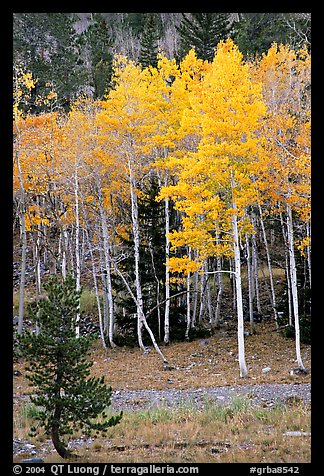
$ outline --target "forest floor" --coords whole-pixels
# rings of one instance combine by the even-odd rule
[[[105,377],[105,382],[113,387],[112,410],[126,409],[125,417],[107,439],[83,439],[79,434],[74,447],[87,461],[144,462],[164,461],[171,462],[254,462],[310,462],[310,418],[311,346],[301,344],[302,359],[309,372],[305,374],[296,374],[291,371],[296,368],[295,342],[275,330],[274,322],[256,323],[256,333],[245,338],[246,362],[250,376],[242,379],[239,375],[236,328],[218,329],[213,336],[188,342],[175,342],[161,348],[169,363],[167,367],[152,347],[145,356],[140,349],[122,347],[104,350],[99,341],[94,345],[91,356],[94,362],[92,374]],[[31,454],[41,455],[47,463],[63,461],[54,452],[50,442],[42,437],[31,442],[27,435],[31,423],[28,411],[30,388],[25,377],[24,362],[16,362],[14,366],[13,391],[14,395],[14,436],[17,448],[15,462]],[[215,408],[233,404],[239,394],[243,399],[235,405],[241,408],[240,417],[228,409],[232,426],[230,431],[226,414],[220,417]],[[280,411],[275,403],[278,398],[282,404]],[[211,401],[214,406],[213,417],[210,412]],[[172,408],[177,399],[178,409]],[[163,433],[163,442],[157,443]],[[252,410],[250,406],[251,401],[256,409]],[[265,406],[268,412],[263,416]],[[200,407],[194,405],[199,400]]]
[[[284,337],[281,333],[276,331],[274,323],[256,323],[256,333],[245,337],[245,353],[249,376],[243,379],[239,375],[237,337],[235,329],[217,330],[213,336],[203,339],[199,338],[189,342],[174,342],[167,346],[161,345],[161,349],[168,361],[169,367],[165,365],[152,346],[146,355],[138,348],[120,347],[104,350],[99,340],[92,350],[91,357],[94,363],[92,369],[93,374],[99,376],[105,375],[105,380],[114,390],[159,389],[190,389],[232,385],[275,383],[282,383],[291,384],[311,382],[311,373],[291,375],[291,371],[297,367],[294,339]],[[24,362],[18,362],[14,364],[14,369],[22,373],[22,377],[14,377],[14,393],[23,393],[28,392],[28,384],[24,376]],[[311,366],[311,345],[301,344],[301,353],[304,365],[308,370]],[[263,372],[267,368],[272,369]]]

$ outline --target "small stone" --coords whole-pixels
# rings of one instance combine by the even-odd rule
[[[205,340],[204,340],[200,342],[199,341],[199,345],[205,345],[209,344],[209,340],[207,339]]]
[[[19,462],[23,463],[44,463],[44,460],[41,458],[27,458],[29,459],[24,459]]]
[[[262,373],[267,373],[271,371],[271,367],[267,366],[269,367],[266,367],[262,369]]]
[[[295,368],[290,370],[290,375],[300,375],[304,374],[304,375],[308,373],[309,371],[307,369]]]
[[[284,433],[282,433],[286,436],[310,436],[310,433],[301,431],[288,431]]]
[[[25,447],[28,449],[34,449],[35,447],[35,445],[27,443],[26,442]]]
[[[168,371],[170,371],[175,370],[175,366],[174,368],[173,366],[168,364],[164,364],[163,369],[163,370]]]

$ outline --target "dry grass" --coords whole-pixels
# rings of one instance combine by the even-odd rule
[[[310,462],[310,409],[299,404],[290,407],[281,405],[270,408],[252,407],[247,400],[235,399],[229,407],[218,406],[210,402],[206,402],[204,409],[200,411],[188,404],[176,409],[159,408],[136,413],[126,413],[120,424],[110,429],[106,438],[99,437],[90,445],[81,447],[76,452],[81,458],[82,462],[138,463],[161,462],[169,463],[244,462],[291,463]],[[52,450],[43,460],[49,463],[63,462],[61,458]],[[285,431],[301,431],[307,435],[301,436],[286,436]],[[40,441],[36,440],[35,445],[43,444],[43,436]]]

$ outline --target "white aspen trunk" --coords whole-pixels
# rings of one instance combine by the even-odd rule
[[[68,235],[67,230],[63,227],[61,231],[62,253],[62,257],[61,270],[63,279],[67,278],[66,277],[67,269],[67,253]]]
[[[145,352],[145,347],[142,339],[143,317],[144,316],[142,291],[140,279],[140,272],[139,268],[140,258],[140,235],[139,230],[138,209],[137,196],[134,177],[133,176],[132,166],[129,158],[128,164],[129,170],[130,196],[131,196],[132,223],[134,247],[135,275],[136,298],[137,314],[137,332],[138,342],[141,349]]]
[[[235,213],[232,218],[232,222],[234,238],[234,267],[235,273],[234,273],[236,293],[236,301],[238,324],[238,353],[240,372],[240,377],[246,377],[248,374],[247,368],[245,360],[244,335],[244,328],[243,307],[242,294],[241,275],[240,252],[238,233],[237,218]],[[233,206],[234,209],[237,208]]]
[[[268,267],[269,273],[270,285],[272,306],[274,314],[274,317],[277,331],[279,329],[278,322],[278,316],[276,306],[276,299],[274,286],[272,269],[269,249],[263,220],[262,211],[260,204],[258,204],[258,206],[260,217],[260,221],[262,232],[263,239],[265,247]]]
[[[306,249],[306,254],[308,267],[309,279],[309,285],[311,289],[311,279],[312,275],[311,270],[311,245],[308,245]],[[309,221],[306,225],[306,231],[307,237],[310,241],[311,239],[311,228],[310,223]]]
[[[253,272],[255,287],[255,291],[256,301],[257,311],[261,316],[262,312],[260,298],[259,289],[258,268],[258,257],[256,241],[256,237],[254,233],[252,235],[252,264]],[[255,220],[253,215],[252,218],[253,225],[255,225]]]
[[[101,225],[103,240],[103,251],[106,273],[107,296],[108,304],[108,337],[110,345],[113,349],[116,345],[113,341],[114,317],[113,292],[112,294],[111,268],[111,260],[109,248],[108,230],[107,226],[106,217],[105,211],[103,207],[101,191],[98,185],[98,194],[99,198],[98,201],[101,221]]]
[[[70,258],[70,262],[71,270],[73,270],[75,266],[75,262],[74,258],[75,258],[73,250],[73,239],[74,225],[72,224],[71,226],[70,239],[68,242],[69,254]]]
[[[186,302],[187,308],[186,321],[187,319],[186,326],[185,339],[188,340],[189,340],[189,332],[191,325],[191,318],[190,299],[190,282],[191,274],[189,273],[187,274],[186,285],[187,289]],[[191,250],[189,247],[189,251],[188,255],[190,259],[191,257]]]
[[[75,247],[76,269],[76,291],[80,291],[81,287],[80,284],[81,276],[80,253],[79,235],[80,231],[79,214],[79,186],[77,169],[77,165],[76,165],[74,177],[74,184],[75,206]],[[78,313],[76,317],[76,337],[78,338],[80,335],[80,313]]]
[[[212,326],[213,322],[213,317],[211,301],[211,300],[210,281],[208,277],[207,275],[206,286],[208,287],[206,288],[207,292],[207,306],[208,312],[209,322]],[[206,273],[208,272],[207,263],[206,261]]]
[[[203,271],[201,275],[200,284],[200,299],[199,318],[199,322],[201,325],[202,321],[205,307],[205,289],[207,278],[204,268]]]
[[[235,267],[234,260],[230,258],[229,262],[230,274],[230,283],[232,288],[233,296],[233,302],[232,300],[233,306],[233,310],[236,314],[237,310],[237,298],[236,293],[235,274]]]
[[[22,217],[21,224],[22,232],[22,244],[21,267],[20,280],[19,303],[19,308],[18,329],[17,327],[18,335],[22,333],[23,326],[24,312],[24,300],[25,286],[26,264],[26,257],[27,239],[25,227],[25,217]]]
[[[287,288],[288,308],[288,325],[291,326],[293,325],[293,318],[292,299],[291,279],[290,275],[289,258],[286,253],[285,256],[286,275],[287,279]]]
[[[221,269],[222,271],[222,261],[220,256],[216,256],[216,261],[217,277],[218,289],[216,301],[216,307],[214,321],[214,326],[217,327],[219,322],[220,317],[221,301],[223,293],[223,279]],[[216,245],[219,245],[220,239],[219,233],[217,231],[216,233]]]
[[[169,345],[170,339],[170,325],[169,321],[170,311],[170,277],[169,266],[170,248],[170,244],[169,240],[168,235],[170,231],[170,219],[169,200],[166,196],[165,201],[165,255],[166,259],[165,280],[165,293],[166,301],[165,305],[164,324],[164,343]],[[167,176],[164,184],[167,185]]]
[[[207,259],[204,263],[203,268],[203,274],[204,278],[201,282],[201,300],[200,313],[199,320],[200,324],[202,322],[203,312],[204,309],[207,302],[208,318],[209,322],[212,326],[213,322],[213,315],[212,310],[211,299],[210,284],[208,274],[209,276],[208,267],[208,261]]]
[[[168,362],[166,358],[162,352],[161,351],[155,339],[154,335],[152,331],[147,323],[147,321],[143,311],[143,307],[140,307],[138,302],[127,281],[120,271],[118,269],[115,265],[115,269],[118,275],[120,276],[132,298],[137,307],[140,311],[142,313],[141,318],[142,323],[149,334],[153,345],[156,351],[160,356],[165,364],[169,363]],[[143,346],[143,347],[145,351],[145,347]]]
[[[17,161],[21,196],[20,199],[20,207],[21,211],[20,216],[20,221],[21,229],[20,227],[21,241],[21,268],[20,279],[19,302],[19,313],[17,330],[18,334],[22,333],[23,326],[24,312],[25,286],[26,268],[26,261],[27,239],[26,225],[25,212],[25,193],[23,185],[22,176],[19,159],[17,154]]]
[[[98,314],[100,333],[101,341],[104,349],[106,350],[107,348],[105,340],[102,318],[101,308],[98,287],[96,273],[95,263],[92,249],[90,241],[88,229],[86,227],[85,231],[85,235],[87,243],[88,249],[90,253],[92,267],[92,271],[95,290],[96,299],[97,303]]]
[[[248,372],[245,359],[244,334],[243,302],[242,297],[241,270],[240,248],[239,243],[239,238],[237,218],[236,210],[237,210],[236,202],[234,196],[232,196],[232,207],[234,211],[232,218],[233,239],[234,255],[234,271],[236,294],[236,301],[238,325],[238,354],[240,373],[240,377],[243,378],[247,376]],[[232,189],[232,195],[234,190],[235,184],[233,175],[232,171],[231,183]]]
[[[156,271],[154,260],[153,250],[152,245],[152,241],[150,237],[149,239],[149,249],[151,258],[152,268],[154,273],[154,277],[156,282],[156,295],[157,293],[156,301],[156,305],[158,317],[158,335],[160,341],[161,339],[161,320],[160,299],[160,284]]]
[[[107,284],[105,268],[105,262],[104,258],[103,253],[100,246],[100,261],[101,271],[102,269],[101,275],[103,291],[103,302],[104,324],[104,332],[106,332],[107,337],[108,335],[109,321],[109,307],[107,295],[108,294],[107,289]]]
[[[194,274],[194,298],[192,316],[192,327],[195,327],[196,323],[197,314],[198,296],[199,279],[199,275],[197,270]]]
[[[37,232],[37,237],[35,245],[35,274],[36,294],[36,302],[38,302],[40,298],[41,290],[41,283],[40,262],[40,237],[38,233]],[[36,322],[36,335],[38,335],[40,330],[39,324],[40,323]]]
[[[292,327],[292,305],[291,284],[290,274],[289,259],[289,252],[288,248],[287,239],[282,213],[280,213],[280,219],[284,244],[285,252],[285,269],[287,284],[287,289],[288,311],[288,325]]]
[[[291,286],[293,307],[294,319],[295,330],[295,334],[296,356],[298,365],[301,370],[305,370],[301,357],[300,342],[299,314],[298,303],[297,273],[296,268],[294,249],[294,241],[293,228],[292,211],[290,206],[287,202],[286,206],[287,214],[287,238],[289,255]]]
[[[247,262],[248,280],[248,284],[249,306],[249,314],[250,330],[252,334],[253,334],[255,330],[254,328],[253,309],[254,289],[254,285],[253,272],[251,260],[251,255],[249,239],[248,235],[246,233],[245,237],[246,241],[247,257]]]

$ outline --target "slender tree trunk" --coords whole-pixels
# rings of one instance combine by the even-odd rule
[[[25,288],[26,266],[26,260],[27,238],[25,218],[24,212],[22,212],[21,217],[21,236],[22,244],[21,251],[22,249],[21,260],[20,286],[19,297],[19,308],[18,329],[17,327],[18,335],[22,333],[23,326],[24,312],[24,306]]]
[[[312,275],[311,270],[311,246],[309,243],[306,248],[306,254],[308,267],[309,281],[309,286],[311,289],[311,279]],[[306,229],[307,237],[309,240],[310,243],[311,241],[311,228],[310,223],[309,221],[306,225]]]
[[[232,207],[234,211],[232,218],[233,239],[234,251],[234,271],[236,294],[236,301],[238,325],[238,355],[240,371],[240,377],[243,378],[247,376],[248,372],[245,359],[244,336],[244,329],[243,306],[242,294],[241,273],[241,264],[240,253],[239,238],[237,216],[236,212],[237,208],[235,198],[233,193],[235,186],[234,178],[232,172],[232,178],[231,182],[232,190]]]
[[[142,323],[149,334],[153,345],[156,351],[160,356],[162,359],[164,363],[168,363],[167,359],[161,351],[156,341],[153,333],[148,324],[145,316],[143,312],[143,308],[139,306],[137,299],[131,289],[127,281],[123,275],[118,269],[116,265],[115,264],[115,269],[117,273],[121,278],[125,285],[133,300],[137,307],[140,311],[142,313],[141,318]],[[145,350],[145,347],[143,346],[142,350]]]
[[[287,290],[288,312],[288,325],[292,327],[292,305],[291,284],[290,270],[289,261],[289,252],[288,248],[286,232],[283,217],[281,212],[280,215],[280,219],[284,244],[285,254],[285,269],[287,284]]]
[[[107,337],[108,335],[109,321],[109,307],[107,295],[108,294],[107,287],[106,271],[105,260],[103,254],[102,248],[100,245],[99,250],[100,262],[101,272],[101,276],[103,292],[103,309],[104,319],[103,317],[104,323],[104,332],[106,332]]]
[[[196,323],[197,315],[198,297],[199,277],[198,272],[197,270],[194,274],[194,299],[193,303],[192,320],[192,327],[195,327]]]
[[[156,282],[156,305],[158,317],[158,337],[160,341],[161,339],[161,320],[160,299],[160,282],[157,275],[154,260],[153,250],[152,245],[152,241],[150,237],[149,240],[149,249],[151,258],[152,268],[154,273],[154,277]]]
[[[258,254],[257,249],[256,238],[255,233],[252,233],[252,264],[255,287],[256,303],[257,309],[257,311],[261,316],[262,312],[260,300],[259,288],[258,269]],[[253,213],[252,218],[252,222],[255,227],[255,218]]]
[[[131,163],[130,158],[128,162],[129,172],[130,194],[131,200],[132,222],[134,249],[135,273],[136,300],[137,312],[137,332],[138,342],[141,349],[145,352],[145,347],[142,339],[143,317],[144,316],[142,291],[140,277],[140,271],[139,267],[140,261],[140,235],[139,228],[138,209],[137,196],[135,184],[135,180],[133,176],[133,172]]]
[[[220,316],[221,303],[223,292],[223,288],[224,288],[223,284],[222,267],[222,258],[219,256],[217,256],[216,259],[217,279],[218,289],[216,301],[216,307],[214,321],[213,325],[218,328]],[[216,233],[216,245],[219,245],[220,241],[219,233],[217,231]]]
[[[101,339],[103,347],[106,351],[107,348],[105,340],[104,329],[101,309],[99,293],[95,263],[93,251],[90,240],[88,227],[87,214],[84,205],[84,201],[82,201],[83,213],[85,220],[85,236],[84,234],[85,239],[90,255],[94,285],[97,304],[99,324],[100,334]]]
[[[207,278],[207,276],[203,269],[200,280],[200,299],[199,318],[199,322],[201,325],[202,321],[205,307],[205,290]]]
[[[210,280],[208,276],[207,277],[206,285],[207,297],[207,305],[209,321],[210,325],[214,324],[213,323],[213,316],[211,299]],[[206,273],[207,271],[207,263],[206,265]]]
[[[169,204],[169,200],[166,196],[165,201],[165,255],[166,259],[165,280],[165,293],[166,301],[165,305],[164,326],[164,343],[169,345],[170,339],[170,324],[169,320],[170,312],[170,277],[169,266],[170,248],[170,244],[168,235],[170,231],[170,215]],[[167,186],[167,177],[165,183]]]
[[[297,273],[295,260],[294,247],[293,222],[292,215],[292,211],[290,206],[287,202],[286,208],[287,212],[287,238],[289,254],[290,272],[291,283],[292,297],[294,317],[295,333],[296,356],[298,365],[301,370],[305,370],[301,357],[300,342],[299,314],[298,303]]]
[[[247,260],[248,283],[249,307],[249,314],[250,330],[252,334],[255,332],[253,315],[253,311],[254,289],[254,279],[252,266],[251,259],[251,255],[249,239],[248,235],[246,233],[245,238],[246,238]]]
[[[75,167],[74,182],[75,206],[75,218],[76,222],[75,227],[75,247],[76,269],[76,288],[79,292],[81,288],[80,280],[81,282],[81,275],[80,252],[80,246],[79,242],[80,234],[79,211],[79,184],[77,163]],[[76,337],[80,337],[80,313],[78,313],[76,317]]]
[[[39,302],[40,298],[41,290],[41,283],[40,262],[40,237],[38,232],[35,233],[37,233],[37,237],[35,241],[34,254],[35,279],[36,291],[36,302]],[[40,330],[39,324],[37,321],[35,331],[36,331],[36,335],[38,335]]]
[[[67,278],[66,277],[67,269],[67,263],[68,243],[68,233],[66,229],[63,224],[63,228],[61,229],[61,233],[62,253],[62,257],[61,270],[63,279]]]
[[[189,340],[189,332],[191,325],[191,318],[190,299],[190,282],[191,276],[190,271],[187,275],[186,284],[187,289],[186,302],[187,310],[186,321],[187,319],[186,326],[185,339],[188,340]],[[188,256],[191,258],[191,249],[189,248]]]
[[[51,433],[51,438],[55,449],[59,455],[60,456],[64,459],[66,459],[72,457],[72,452],[71,451],[67,449],[66,445],[61,441],[59,433],[59,424],[58,422],[60,418],[61,414],[61,408],[57,405],[55,408],[54,416],[54,420],[52,424]],[[73,455],[74,458],[76,456],[74,455]]]
[[[20,189],[20,219],[21,253],[21,267],[20,280],[19,303],[19,312],[17,332],[21,335],[23,327],[24,311],[25,290],[26,268],[26,260],[27,240],[26,223],[25,212],[26,207],[25,192],[23,183],[19,157],[17,152],[16,156]]]
[[[107,291],[108,307],[109,318],[108,321],[108,336],[109,342],[112,348],[116,347],[116,345],[113,341],[114,317],[114,308],[112,288],[111,273],[111,260],[109,246],[108,231],[105,211],[103,207],[101,191],[98,184],[99,207],[101,222],[101,226],[103,238],[103,253],[105,262]]]
[[[236,293],[235,274],[235,264],[233,259],[231,257],[229,260],[230,282],[233,298],[232,302],[233,306],[233,310],[236,314],[237,310],[237,298]]]
[[[258,204],[258,206],[260,217],[260,222],[262,231],[263,239],[265,247],[267,259],[268,268],[269,272],[270,285],[271,293],[271,302],[274,314],[274,317],[277,331],[279,329],[278,322],[278,316],[276,306],[276,299],[274,286],[272,269],[269,249],[263,220],[262,211],[260,204]]]
[[[97,304],[99,322],[100,334],[103,347],[106,351],[107,348],[105,340],[103,324],[102,319],[101,307],[100,302],[98,287],[96,273],[94,258],[92,249],[90,241],[88,229],[86,227],[85,232],[85,234],[87,242],[87,245],[90,253],[92,268],[93,277]]]

